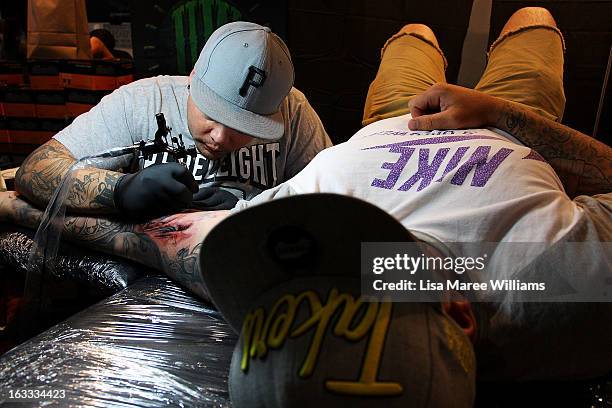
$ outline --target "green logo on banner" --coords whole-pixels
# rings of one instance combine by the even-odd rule
[[[241,12],[234,6],[222,0],[187,0],[173,7],[171,11],[172,20],[174,24],[177,54],[177,69],[180,74],[188,74],[188,72],[194,64],[205,42],[215,29],[227,23],[241,19]]]

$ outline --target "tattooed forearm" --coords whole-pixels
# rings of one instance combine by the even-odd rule
[[[94,197],[94,202],[102,208],[114,208],[113,193],[118,180],[122,175],[122,174],[108,171],[104,175],[104,181],[97,184],[96,193]]]
[[[59,142],[51,140],[33,152],[23,163],[17,173],[15,181],[17,190],[30,201],[41,207],[46,205],[64,176],[76,161],[67,149]],[[85,168],[74,171],[72,185],[66,200],[66,205],[69,210],[85,213],[110,213],[114,211],[113,192],[118,179],[122,174],[114,171],[92,168]]]
[[[193,248],[184,247],[178,250],[175,258],[167,257],[164,261],[167,266],[165,271],[167,275],[183,285],[202,298],[209,300],[210,298],[203,280],[199,272],[199,264],[198,259],[202,243],[199,243]]]
[[[208,294],[199,267],[198,257],[200,252],[201,243],[210,230],[227,215],[227,211],[181,213],[160,218],[141,224],[124,223],[117,219],[101,217],[69,216],[65,218],[62,239],[96,250],[128,259],[165,273],[184,287],[200,297],[208,300]],[[43,213],[19,198],[14,192],[0,193],[0,221],[9,222],[36,229]]]
[[[114,188],[121,174],[97,169],[85,169],[82,171],[77,171],[77,177],[74,178],[72,187],[67,198],[67,200],[71,208],[76,208],[85,209],[89,208],[94,209],[110,209],[114,208],[113,194]],[[100,180],[103,176],[104,180]]]
[[[532,148],[548,160],[561,179],[570,197],[582,194],[591,195],[612,192],[612,148],[582,133],[563,125],[542,117],[534,112],[529,111],[509,102],[504,102],[495,126],[512,134],[526,145]]]
[[[31,153],[24,161],[17,172],[15,181],[18,191],[32,201],[38,203],[42,200],[48,201],[56,187],[60,182],[63,175],[75,161],[69,154],[65,148],[58,142],[51,140]]]
[[[204,299],[209,299],[202,275],[199,269],[198,259],[203,239],[213,227],[227,216],[228,211],[213,211],[206,212],[183,213],[160,218],[137,226],[137,230],[143,240],[149,240],[154,243],[156,247],[163,249],[161,263],[166,274]]]

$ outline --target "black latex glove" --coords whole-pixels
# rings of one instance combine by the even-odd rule
[[[121,214],[135,218],[142,218],[176,212],[190,206],[192,199],[193,193],[198,191],[198,185],[190,171],[185,167],[177,163],[165,163],[146,168],[134,174],[126,174],[119,179],[114,189],[114,200],[115,206]]]
[[[202,210],[220,210],[231,209],[236,205],[238,198],[231,193],[218,187],[201,187],[198,192],[194,194],[191,208]]]

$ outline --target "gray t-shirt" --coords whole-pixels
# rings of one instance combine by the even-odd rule
[[[143,139],[153,139],[158,126],[154,115],[162,111],[174,137],[181,133],[186,146],[194,144],[187,122],[187,99],[189,94],[187,76],[158,76],[137,81],[118,89],[106,96],[88,112],[77,117],[73,123],[53,137],[61,143],[78,159],[113,148],[130,145]],[[254,138],[250,144],[218,160],[211,161],[199,154],[194,158],[188,157],[186,163],[200,185],[219,185],[235,194],[238,198],[249,200],[264,190],[276,186],[299,172],[322,150],[331,146],[331,142],[318,116],[301,92],[293,87],[281,106],[285,129],[284,135],[280,140],[272,141]],[[174,160],[165,153],[150,156],[139,167],[145,167]]]

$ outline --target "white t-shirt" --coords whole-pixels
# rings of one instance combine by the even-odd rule
[[[359,198],[378,206],[393,216],[412,232],[422,239],[445,243],[466,242],[554,242],[567,233],[581,216],[581,210],[567,196],[558,177],[549,164],[532,149],[512,142],[502,135],[486,129],[435,131],[410,131],[407,127],[409,114],[376,122],[361,129],[350,140],[319,153],[305,169],[282,185],[265,193],[249,203],[240,200],[236,210],[285,195],[321,192],[342,194]]]
[[[376,122],[361,129],[347,142],[322,151],[306,168],[290,180],[260,195],[250,202],[239,201],[234,211],[290,195],[320,192],[348,195],[367,201],[390,213],[419,239],[434,243],[475,242],[509,242],[542,243],[538,245],[505,246],[506,250],[496,253],[491,263],[498,262],[499,267],[490,269],[499,275],[488,278],[502,279],[518,271],[537,272],[569,281],[575,276],[601,278],[601,264],[610,264],[610,255],[601,252],[578,254],[593,270],[568,268],[568,256],[563,246],[566,242],[594,242],[596,247],[608,248],[606,241],[612,241],[612,193],[593,197],[580,196],[573,201],[566,195],[558,177],[549,164],[533,150],[491,130],[481,129],[423,132],[410,131],[407,127],[410,114]],[[516,309],[502,308],[499,304],[473,303],[473,309],[479,316],[479,376],[489,379],[533,379],[572,378],[603,374],[610,367],[611,347],[612,331],[603,329],[612,311],[612,302],[602,303],[584,303],[578,306],[568,303],[523,303],[510,305]]]

